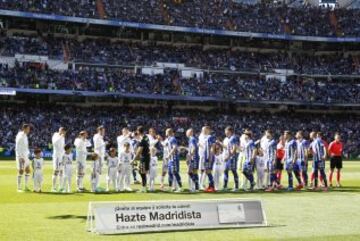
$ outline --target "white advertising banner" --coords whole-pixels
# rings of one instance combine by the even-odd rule
[[[89,231],[101,234],[109,234],[128,233],[147,232],[191,229],[232,228],[243,227],[266,226],[267,224],[261,201],[257,200],[235,199],[221,199],[219,200],[193,200],[185,201],[181,200],[161,201],[121,202],[90,202],[87,223]]]
[[[14,96],[16,95],[16,91],[12,89],[2,88],[0,88],[0,95],[5,95]]]
[[[141,73],[144,75],[162,75],[164,74],[164,70],[163,68],[151,67],[144,67],[141,69]]]

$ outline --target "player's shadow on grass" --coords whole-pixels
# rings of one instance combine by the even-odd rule
[[[290,194],[313,193],[324,193],[321,190],[317,191],[310,190],[292,191],[288,191],[285,189],[272,192],[265,192],[264,190],[244,191],[242,190],[234,192],[230,191],[220,191],[212,193],[207,193],[202,191],[198,192],[190,193],[187,189],[182,192],[175,192],[166,190],[164,191],[160,190],[150,191],[141,194],[158,194],[165,193],[163,194],[186,195],[199,195],[203,194],[218,195],[236,195],[257,194],[261,195],[274,194]],[[134,194],[138,194],[139,190],[135,189],[133,191],[119,192],[102,192],[94,193],[87,191],[78,193],[78,192],[67,193],[51,192],[43,192],[38,195],[65,195],[63,196],[72,195],[111,195]],[[360,186],[347,186],[339,188],[330,188],[328,192],[351,193],[360,193]]]
[[[38,194],[41,195],[66,195],[64,196],[68,195],[72,195],[77,194],[73,192],[69,193],[56,192],[52,192],[48,191],[50,192],[42,192]]]
[[[83,221],[84,223],[87,219],[87,216],[83,216],[73,215],[67,214],[69,215],[65,215],[51,216],[46,218],[51,219],[60,220],[75,219],[79,219]]]
[[[355,193],[360,192],[360,186],[344,186],[346,187],[335,188],[331,188],[330,191],[331,192],[351,192]]]

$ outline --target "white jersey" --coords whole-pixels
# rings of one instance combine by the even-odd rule
[[[131,189],[130,186],[131,175],[132,169],[132,165],[130,165],[132,158],[132,153],[123,151],[124,152],[119,153],[119,166],[118,170],[119,172],[118,179],[118,188],[121,192],[122,191],[125,189]]]
[[[124,145],[125,143],[129,143],[130,147],[130,152],[133,153],[133,146],[131,144],[131,138],[128,136],[121,135],[117,137],[118,154],[119,156],[120,154],[120,153],[124,152]]]
[[[238,163],[240,166],[241,168],[242,164],[243,160],[244,160],[244,155],[245,157],[244,153],[246,142],[245,136],[243,133],[240,138],[240,145],[239,143],[240,150],[238,158]]]
[[[92,161],[91,168],[92,166],[92,176],[95,174],[99,174],[101,171],[101,164],[99,159],[97,160]]]
[[[227,137],[225,137],[223,141],[223,151],[222,155],[223,153],[223,158],[226,159],[228,158],[230,153],[229,154],[228,148],[229,138]]]
[[[43,158],[34,158],[33,161],[33,168],[34,172],[41,171],[42,171],[44,163],[44,162]]]
[[[246,138],[244,134],[242,136],[241,134],[240,141],[240,147],[242,151],[243,152],[246,145]]]
[[[264,135],[260,140],[260,148],[264,151],[267,149],[269,141],[269,139]]]
[[[207,143],[208,135],[200,134],[199,137],[199,154],[200,158],[205,157],[205,152]]]
[[[65,152],[64,148],[65,146],[65,137],[59,133],[57,132],[55,132],[52,137],[53,152],[53,156],[57,157],[61,157],[63,156]]]
[[[87,154],[87,148],[91,146],[91,144],[87,139],[77,138],[76,138],[74,142],[75,149],[77,154],[83,154],[83,155]]]
[[[94,152],[100,156],[100,157],[104,157],[105,156],[106,144],[103,138],[103,136],[98,133],[96,134],[95,134],[93,138],[94,146]]]
[[[168,156],[170,152],[168,145],[168,139],[165,139],[165,140],[161,142],[161,143],[163,147],[163,158],[164,160],[162,161],[168,161]]]
[[[257,156],[255,157],[256,173],[257,173],[256,178],[257,187],[258,189],[262,189],[266,187],[266,185],[265,185],[267,181],[265,178],[266,163],[267,161],[265,160],[267,159],[262,156]],[[270,178],[268,177],[266,178],[266,179]]]
[[[33,161],[33,173],[34,187],[34,191],[39,191],[41,190],[41,186],[43,181],[43,170],[42,172],[44,162],[43,158],[34,158]]]
[[[214,160],[214,164],[213,169],[216,170],[222,170],[224,167],[224,158],[222,154],[218,154],[220,155],[215,155]]]
[[[130,165],[130,163],[132,159],[132,155],[129,151],[128,153],[126,152],[121,152],[119,156],[119,165]]]
[[[147,134],[147,136],[149,139],[150,148],[154,148],[155,146],[158,142],[158,140],[151,135]]]
[[[29,149],[29,145],[28,138],[26,133],[22,131],[19,131],[16,137],[15,143],[15,147],[16,157],[18,158],[22,158],[26,159],[28,158],[30,153]]]
[[[71,153],[67,154],[66,152],[63,156],[63,164],[64,168],[71,168],[72,166],[73,158],[73,154]]]
[[[158,158],[157,156],[152,156],[150,162],[150,168],[155,169],[157,168]]]
[[[263,170],[264,170],[266,166],[266,162],[265,158],[264,158],[261,156],[256,156],[255,159],[256,168],[258,171]]]
[[[150,181],[150,186],[153,191],[155,179],[157,175],[157,166],[158,160],[157,156],[152,156],[150,160],[150,169],[149,173]]]
[[[220,190],[221,186],[221,181],[224,171],[224,154],[222,153],[218,155],[215,155],[214,160],[213,170],[214,184],[215,190]]]
[[[119,162],[119,158],[115,156],[115,157],[108,156],[107,160],[107,164],[109,169],[116,168],[118,167]]]

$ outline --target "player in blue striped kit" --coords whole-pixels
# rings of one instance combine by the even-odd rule
[[[265,145],[265,149],[263,150],[268,172],[269,174],[269,188],[265,191],[271,191],[278,186],[276,180],[276,150],[277,144],[273,137],[273,133],[272,130],[266,130],[265,135],[268,141],[267,141]]]
[[[292,191],[293,189],[293,176],[294,166],[296,162],[297,154],[297,150],[296,141],[293,139],[290,131],[286,131],[284,132],[285,144],[285,153],[284,158],[285,168],[288,174],[288,191]],[[300,184],[301,182],[300,176],[295,174],[297,179]]]
[[[182,190],[182,184],[180,174],[180,163],[178,145],[177,141],[174,135],[174,131],[170,128],[169,128],[167,129],[166,130],[166,137],[168,138],[168,142],[167,143],[169,151],[168,156],[169,163],[168,164],[169,171],[168,172],[169,187],[171,188],[172,187],[174,176],[175,178],[179,188],[174,191],[179,192],[183,191]]]
[[[233,172],[235,187],[232,191],[238,191],[239,187],[239,178],[237,170],[237,164],[238,156],[237,151],[239,144],[239,138],[234,134],[234,130],[233,127],[229,126],[225,128],[225,133],[227,141],[225,142],[224,140],[224,144],[223,148],[225,149],[225,160],[224,181],[224,185],[222,189],[227,190],[228,181],[229,177],[229,171]]]
[[[243,146],[244,160],[243,169],[243,173],[245,177],[249,180],[250,184],[250,190],[253,190],[255,185],[254,176],[253,174],[254,164],[256,153],[255,144],[253,140],[251,139],[252,135],[252,132],[248,130],[247,129],[244,133],[245,139],[244,137],[245,142]]]
[[[188,148],[189,170],[188,174],[192,181],[193,181],[195,189],[193,191],[192,187],[189,187],[192,192],[200,190],[199,189],[199,178],[198,174],[199,164],[199,155],[198,148],[199,150],[198,142],[197,138],[194,136],[194,132],[192,128],[191,128],[187,130],[186,135],[188,139]]]
[[[205,192],[215,192],[214,181],[213,175],[212,174],[214,161],[216,140],[215,136],[211,135],[212,130],[210,126],[206,126],[203,128],[205,136],[204,157],[204,165],[205,171],[208,177],[209,182],[209,186],[205,190]]]
[[[320,176],[321,175],[325,185],[324,190],[324,191],[328,191],[327,180],[325,170],[325,162],[327,153],[326,148],[322,139],[322,133],[320,132],[316,133],[312,131],[309,138],[313,140],[310,146],[311,151],[312,149],[313,157],[313,158],[314,179],[315,179],[313,190],[318,188],[318,172],[320,172]]]
[[[308,163],[307,164],[308,156],[308,141],[303,138],[303,132],[299,130],[296,134],[297,144],[297,159],[296,163],[294,167],[294,172],[300,172],[303,179],[302,184],[301,184],[297,187],[297,191],[308,185],[308,177],[307,173]]]

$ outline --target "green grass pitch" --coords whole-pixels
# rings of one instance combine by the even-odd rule
[[[59,194],[45,193],[50,190],[51,176],[51,162],[45,162],[45,180],[42,194],[30,193],[16,193],[16,173],[15,162],[5,161],[0,161],[0,241],[47,241],[116,240],[120,241],[157,240],[191,241],[196,240],[206,241],[231,240],[312,240],[342,240],[360,240],[360,162],[344,162],[343,188],[333,189],[326,193],[305,191],[288,193],[284,192],[274,193],[221,193],[211,194],[199,193],[195,194],[181,193],[144,193],[96,194],[87,193]],[[86,216],[89,201],[154,200],[195,199],[235,198],[262,199],[270,227],[240,229],[175,232],[102,236],[86,232]],[[183,179],[187,181],[186,172],[182,172]],[[105,185],[105,178],[102,178],[102,184]],[[86,180],[88,185],[89,178],[87,175]],[[140,187],[134,185],[135,189]],[[186,170],[183,165],[182,170]]]

